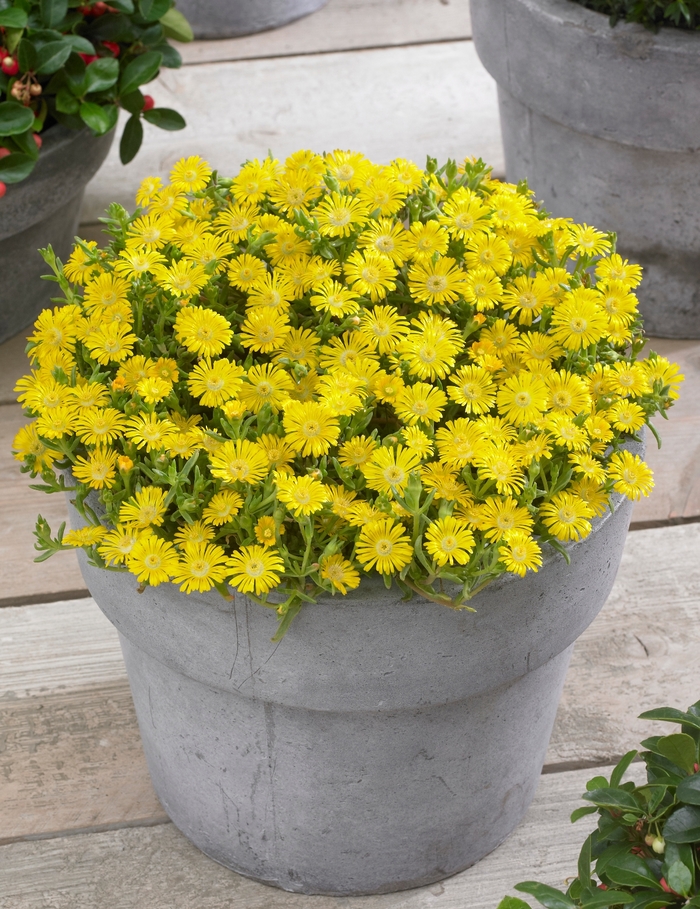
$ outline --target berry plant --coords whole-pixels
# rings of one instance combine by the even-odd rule
[[[700,0],[574,0],[591,9],[609,15],[613,26],[620,20],[639,23],[655,31],[661,26],[670,26],[678,28],[696,30],[700,29]]]

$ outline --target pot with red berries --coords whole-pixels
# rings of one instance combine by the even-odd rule
[[[329,0],[179,0],[178,7],[185,15],[191,24],[196,38],[221,38],[241,36],[279,27],[316,11],[325,5]]]
[[[112,4],[99,1],[75,7],[66,0],[5,0],[0,5],[0,276],[0,343],[29,326],[41,309],[50,305],[51,287],[40,279],[46,269],[36,248],[51,245],[60,258],[67,255],[77,228],[84,188],[102,164],[112,144],[120,108],[129,114],[120,142],[120,159],[127,164],[139,150],[144,134],[143,121],[167,130],[183,129],[185,121],[177,112],[161,107],[140,89],[156,77],[161,67],[179,67],[181,58],[168,39],[187,41],[193,36],[185,17],[173,8],[172,0],[115,0]]]

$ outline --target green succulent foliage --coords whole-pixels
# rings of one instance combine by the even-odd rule
[[[0,72],[0,151],[0,182],[16,184],[30,175],[40,154],[35,135],[57,122],[73,130],[88,127],[95,136],[107,134],[116,124],[120,107],[131,113],[120,149],[121,160],[126,164],[138,153],[143,134],[142,120],[167,130],[183,129],[185,122],[178,112],[165,108],[145,109],[141,87],[156,78],[161,67],[178,68],[182,58],[168,40],[189,41],[193,36],[187,20],[174,7],[173,0],[112,0],[109,4],[85,0],[0,0],[0,57],[15,60],[8,69],[17,69],[16,73]]]
[[[609,778],[598,776],[589,781],[582,797],[589,804],[574,811],[570,820],[598,812],[598,826],[585,841],[579,858],[577,875],[564,892],[535,881],[520,882],[514,889],[531,896],[546,909],[662,909],[666,907],[700,909],[700,704],[699,700],[685,711],[666,707],[642,713],[640,718],[666,721],[677,725],[679,730],[664,736],[653,736],[643,741],[641,756],[646,765],[647,781],[640,785],[623,781],[624,774],[639,752],[630,750],[617,765]],[[515,897],[504,897],[497,909],[532,909],[530,903]]]
[[[573,0],[586,7],[610,16],[611,26],[620,21],[636,22],[656,32],[661,26],[669,26],[678,28],[696,30],[700,29],[700,0]]]

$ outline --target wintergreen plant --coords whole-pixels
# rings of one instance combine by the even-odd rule
[[[661,26],[669,26],[684,29],[700,29],[700,0],[573,0],[588,8],[609,15],[613,26],[620,20],[639,23],[655,31]]]

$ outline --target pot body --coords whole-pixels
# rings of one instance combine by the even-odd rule
[[[570,547],[571,565],[552,552],[537,575],[505,576],[473,598],[476,613],[458,612],[417,597],[407,603],[378,579],[366,579],[353,594],[305,605],[280,643],[271,643],[277,626],[276,614],[238,594],[229,602],[215,593],[185,595],[170,583],[138,593],[133,576],[89,567],[79,551],[84,577],[97,603],[119,632],[149,769],[163,807],[182,832],[206,854],[239,873],[291,891],[343,895],[396,891],[444,879],[476,862],[503,841],[522,818],[536,790],[573,644],[605,603],[618,568],[632,506],[625,500],[599,521],[589,538]]]
[[[59,125],[47,130],[38,162],[29,178],[18,184],[8,186],[7,193],[0,203],[0,276],[0,343],[13,336],[32,323],[42,309],[52,307],[51,298],[56,296],[55,285],[41,279],[50,270],[37,250],[50,244],[63,262],[69,255],[78,225],[80,209],[85,187],[104,161],[114,138],[114,130],[102,137],[93,137],[89,130],[73,131]]]
[[[611,29],[608,17],[567,0],[471,0],[473,34],[479,58],[497,82],[507,177],[511,182],[527,179],[550,212],[618,233],[618,252],[643,266],[645,275],[638,293],[647,333],[658,337],[700,338],[700,35],[670,28],[653,33],[636,24],[622,23]]]
[[[190,22],[196,38],[215,39],[241,36],[279,27],[316,11],[326,4],[329,0],[178,0],[178,8]]]

